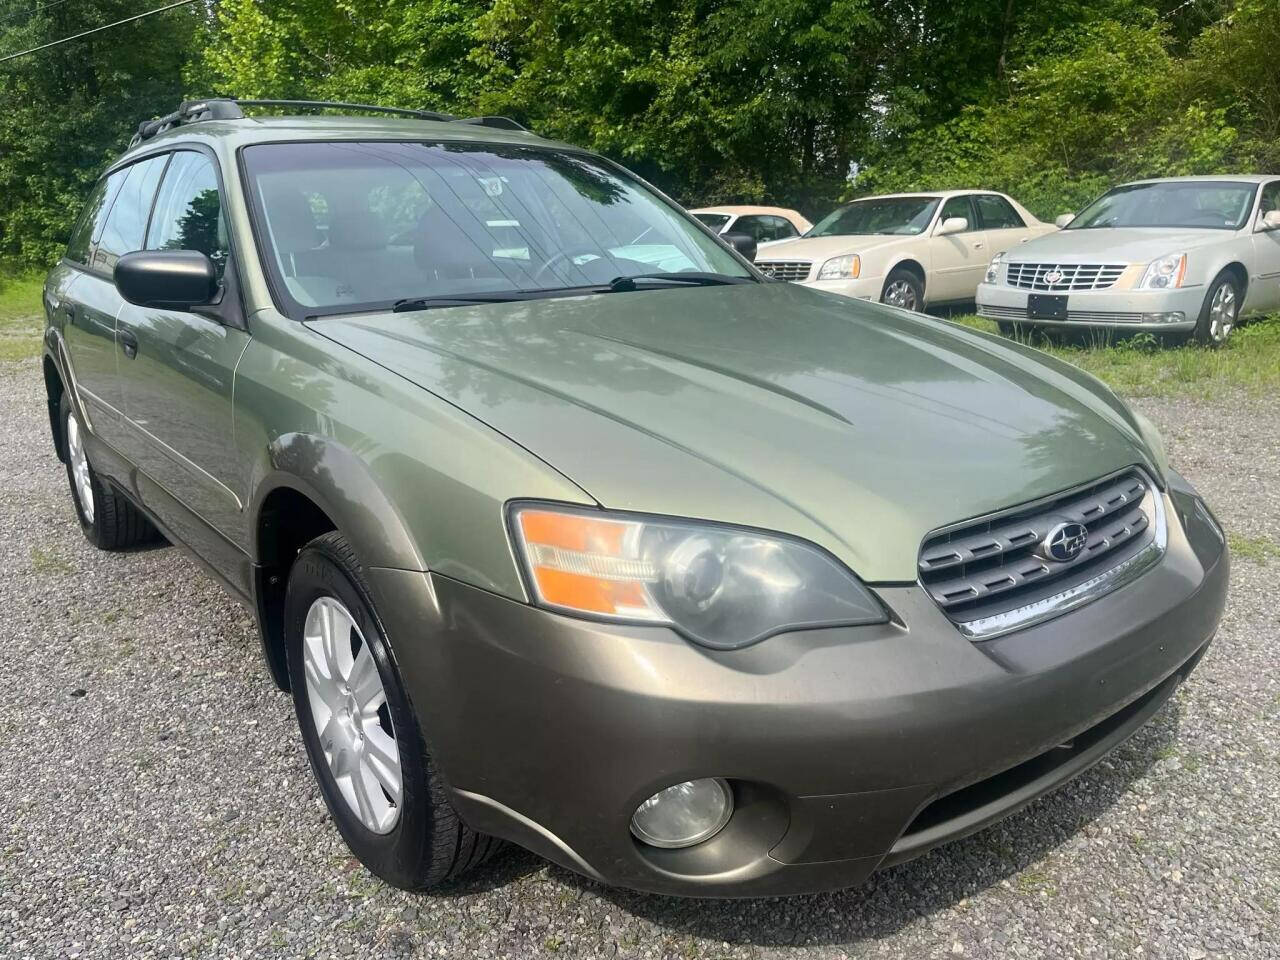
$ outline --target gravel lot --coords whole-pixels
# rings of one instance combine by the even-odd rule
[[[506,852],[459,888],[416,897],[385,888],[348,857],[310,779],[288,699],[269,685],[249,617],[173,548],[110,556],[90,549],[76,527],[63,473],[49,445],[38,365],[0,365],[0,558],[6,615],[0,690],[0,957],[324,956],[805,958],[1048,957],[1280,957],[1280,622],[1274,600],[1280,558],[1236,561],[1228,614],[1216,643],[1193,679],[1145,729],[1098,768],[993,829],[877,876],[861,890],[788,900],[699,903],[604,889],[517,850]],[[1280,544],[1280,413],[1274,403],[1229,396],[1210,403],[1170,400],[1140,404],[1166,433],[1172,460],[1206,493],[1231,531]]]

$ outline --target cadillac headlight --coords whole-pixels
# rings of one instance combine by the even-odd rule
[[[857,279],[860,275],[860,257],[856,254],[847,254],[829,259],[822,265],[817,276],[817,280],[848,279]]]
[[[519,503],[512,510],[512,531],[537,603],[545,607],[600,619],[668,625],[695,642],[722,649],[743,647],[780,631],[883,622],[887,619],[881,603],[843,565],[811,544],[762,532],[693,521],[661,519],[578,508]]]
[[[1006,257],[1006,252],[999,252],[992,258],[987,269],[985,277],[985,282],[991,284],[998,283]]]
[[[1181,287],[1185,276],[1187,258],[1185,253],[1171,255],[1154,260],[1147,268],[1139,285],[1140,289],[1171,289]]]

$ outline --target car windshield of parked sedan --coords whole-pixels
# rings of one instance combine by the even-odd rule
[[[938,197],[894,197],[890,198],[877,198],[855,201],[837,209],[817,223],[803,236],[812,237],[885,234],[890,235],[919,235],[929,226],[939,202]]]
[[[1230,181],[1183,181],[1134,184],[1115,188],[1088,206],[1064,229],[1138,228],[1142,227],[1237,230],[1243,226],[1252,207],[1257,185]]]
[[[718,231],[724,227],[730,219],[730,215],[717,213],[707,213],[703,212],[692,214],[695,218],[714,231]]]
[[[603,285],[623,276],[663,274],[716,275],[740,280],[751,277],[750,271],[719,243],[703,234],[683,213],[622,172],[586,155],[534,147],[412,142],[267,143],[245,148],[244,160],[264,262],[275,287],[299,314],[318,315],[385,308],[406,300],[463,301],[476,294],[533,293]]]

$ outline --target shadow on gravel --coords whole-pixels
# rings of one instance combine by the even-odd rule
[[[1097,818],[1121,798],[1177,738],[1181,713],[1180,698],[1176,697],[1127,743],[1090,770],[1017,814],[974,835],[935,850],[921,858],[877,873],[863,886],[832,893],[765,900],[696,900],[658,896],[604,887],[561,868],[550,868],[558,880],[608,901],[634,915],[678,933],[739,944],[763,946],[844,945],[887,936],[920,917],[943,910],[1034,865]],[[1034,871],[1019,879],[1013,890],[1026,896],[1036,896],[1052,886],[1052,877]],[[518,854],[513,864],[496,866],[513,872],[506,875],[510,880],[542,865],[528,854]],[[498,874],[485,886],[496,886],[506,881]],[[1116,835],[1111,842],[1124,843],[1124,838]]]

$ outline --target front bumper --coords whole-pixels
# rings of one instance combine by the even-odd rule
[[[1028,319],[1027,307],[1030,291],[1001,284],[981,283],[976,292],[977,312],[981,316],[1000,321],[1058,329],[1069,329],[1084,326],[1110,328],[1116,330],[1164,332],[1185,332],[1194,329],[1205,297],[1205,288],[1199,285],[1170,290],[1099,290],[1069,292],[1066,322]]]
[[[822,291],[852,298],[878,301],[882,292],[884,281],[884,277],[862,277],[852,280],[812,280],[798,281],[799,285]]]
[[[562,865],[601,881],[656,892],[700,896],[784,895],[854,885],[883,864],[904,860],[1004,816],[1089,766],[1142,725],[1193,667],[1216,629],[1225,602],[1228,564],[1221,533],[1187,490],[1169,492],[1169,543],[1165,559],[1133,585],[1050,622],[981,643],[966,641],[917,585],[876,588],[900,623],[780,635],[741,651],[699,649],[666,629],[591,623],[532,608],[443,577],[386,569],[369,571],[376,600],[386,619],[396,660],[459,813],[477,829],[511,839]],[[710,775],[731,780],[737,810],[722,833],[692,849],[659,850],[642,846],[628,831],[632,812],[647,796],[672,783]]]

